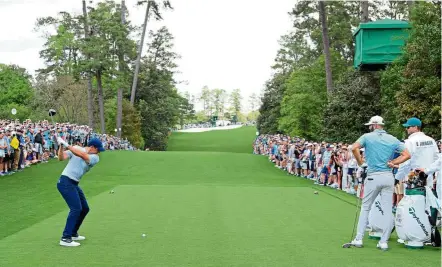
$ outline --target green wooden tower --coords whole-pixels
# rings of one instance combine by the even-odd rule
[[[398,56],[402,54],[402,48],[408,37],[408,29],[411,28],[410,24],[405,21],[385,19],[383,20],[375,21],[373,22],[361,23],[353,35],[355,39],[355,47],[354,68],[363,71],[375,71],[383,69],[389,64],[393,62]]]

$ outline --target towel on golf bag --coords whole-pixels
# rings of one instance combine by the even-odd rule
[[[425,188],[426,192],[426,208],[425,208],[429,213],[430,211],[430,207],[431,207],[438,210],[438,211],[442,213],[441,205],[440,204],[440,200],[437,198],[436,197],[433,192],[430,188],[426,186]]]
[[[387,223],[390,223],[392,227],[390,228],[393,228],[394,224],[394,216],[391,216],[391,218],[390,222],[387,222],[384,215],[385,207],[384,209],[381,203],[381,197],[379,194],[372,206],[369,215],[369,223],[368,228],[370,228],[372,232],[377,232],[382,233]]]
[[[421,195],[406,195],[400,202],[397,208],[395,221],[396,231],[399,238],[405,241],[420,242],[425,242],[431,239],[431,226],[429,221],[428,216],[425,212],[425,196]]]

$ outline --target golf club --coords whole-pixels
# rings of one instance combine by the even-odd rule
[[[358,201],[357,202],[355,218],[353,226],[353,228],[350,240],[352,240],[354,235],[355,230],[360,211],[360,207],[362,200],[363,199],[358,197]],[[350,248],[352,245],[351,241],[342,245],[343,248]]]
[[[351,242],[355,233],[356,226],[358,221],[362,199],[363,194],[364,182],[367,175],[367,167],[364,167],[363,170],[361,177],[362,177],[362,182],[361,186],[360,195],[358,198],[356,209],[355,219],[354,221],[353,228],[350,240],[350,242],[342,245],[342,248],[349,248],[353,246]]]

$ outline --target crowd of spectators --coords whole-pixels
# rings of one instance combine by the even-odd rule
[[[187,124],[183,125],[183,129],[187,129],[200,128],[211,128],[212,126],[213,125],[209,122],[205,122],[207,123],[203,123]]]
[[[47,163],[50,158],[57,158],[58,145],[56,139],[58,135],[71,145],[86,146],[90,138],[97,137],[103,142],[103,146],[108,150],[135,150],[128,140],[109,135],[95,133],[92,129],[87,126],[67,123],[50,123],[46,121],[32,122],[30,119],[23,122],[10,120],[0,120],[0,176],[22,171],[25,168],[37,163]]]
[[[267,155],[277,168],[287,171],[290,174],[313,180],[317,184],[345,191],[350,194],[356,194],[362,169],[358,165],[351,151],[351,145],[344,143],[333,143],[308,141],[304,139],[280,134],[276,135],[261,135],[256,138],[254,145],[254,154]],[[363,148],[361,152],[363,156]]]
[[[251,122],[249,121],[245,123],[238,122],[236,123],[230,121],[224,120],[226,121],[220,120],[218,120],[215,125],[215,127],[212,123],[212,122],[201,123],[197,123],[187,124],[183,125],[182,129],[180,130],[199,128],[209,128],[222,126],[237,125],[252,126],[256,125],[256,122]],[[173,129],[175,131],[179,129]]]
[[[258,135],[253,144],[253,154],[264,155],[278,168],[287,171],[288,174],[297,176],[312,180],[317,185],[330,187],[350,194],[357,195],[360,189],[361,177],[363,170],[358,164],[351,150],[353,145],[341,142],[334,143],[309,141],[301,138],[280,134],[274,135]],[[364,147],[360,151],[364,160]],[[393,173],[397,173],[397,169],[392,169]],[[399,199],[392,204],[396,205]]]

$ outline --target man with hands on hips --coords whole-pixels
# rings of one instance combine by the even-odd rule
[[[386,222],[391,220],[392,212],[392,202],[394,187],[394,177],[388,163],[397,164],[404,162],[410,158],[409,152],[399,140],[386,132],[383,128],[384,122],[382,117],[378,116],[374,116],[365,125],[369,126],[371,132],[363,135],[352,145],[352,151],[357,161],[359,166],[367,166],[367,176],[363,184],[364,188],[361,209],[358,224],[356,237],[351,243],[352,246],[359,247],[363,246],[363,239],[368,222],[369,213],[373,203],[378,196],[381,195],[382,206],[385,207],[384,213]],[[382,250],[387,250],[388,246],[387,241],[388,241],[392,230],[390,225],[384,228],[381,239],[376,246]],[[365,164],[363,161],[360,152],[360,148],[365,148]],[[391,160],[396,152],[401,154],[396,159]]]

